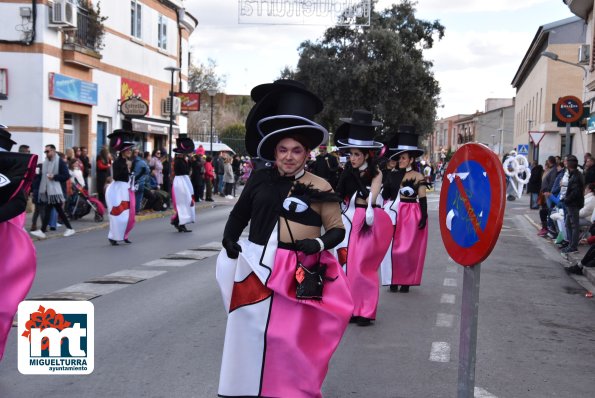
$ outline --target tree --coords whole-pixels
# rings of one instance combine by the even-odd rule
[[[226,83],[226,75],[219,76],[216,72],[217,65],[215,61],[209,58],[206,65],[202,63],[196,65],[192,63],[189,67],[189,75],[188,80],[189,92],[205,92],[210,89],[215,89],[219,92],[222,91]]]
[[[298,49],[300,57],[295,72],[287,67],[282,71],[282,76],[292,77],[305,84],[323,100],[325,107],[319,116],[319,121],[333,131],[339,126],[339,117],[349,117],[353,109],[369,109],[384,125],[380,139],[386,139],[394,133],[399,124],[414,124],[420,134],[432,132],[440,90],[431,70],[433,63],[423,58],[423,51],[432,48],[435,38],[440,39],[444,36],[444,28],[438,21],[430,22],[415,18],[415,2],[404,0],[380,12],[374,10],[376,1],[373,1],[370,26],[365,27],[347,26],[337,26],[327,29],[322,38],[314,42],[304,41]]]
[[[226,127],[220,135],[220,140],[224,143],[230,147],[238,154],[246,154],[245,143],[245,127],[243,123],[238,123]]]

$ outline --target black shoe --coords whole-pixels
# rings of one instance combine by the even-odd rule
[[[349,323],[358,323],[358,322],[360,318],[359,316],[352,316],[350,319]]]
[[[399,286],[400,285],[392,284],[391,283],[389,290],[391,292],[398,292]]]
[[[111,245],[113,246],[117,246],[120,244],[116,241],[111,239],[108,239]]]
[[[124,242],[128,244],[132,244],[132,242],[128,239],[124,239]]]
[[[50,227],[49,229],[52,231],[56,231],[56,227]]]
[[[559,247],[563,249],[569,246],[570,243],[567,241],[563,241],[563,242],[559,244]]]
[[[407,285],[401,285],[400,292],[405,293],[409,292],[409,286]]]
[[[214,201],[211,197],[211,199],[206,199],[205,201],[211,202],[215,202]]]
[[[360,326],[369,326],[372,324],[371,319],[363,317],[359,317],[359,318],[357,321],[357,325]]]
[[[192,230],[188,230],[185,225],[181,225],[177,227],[178,231],[181,232],[192,232]]]
[[[575,264],[569,267],[564,267],[564,270],[568,273],[570,274],[583,275],[582,268],[577,264]]]

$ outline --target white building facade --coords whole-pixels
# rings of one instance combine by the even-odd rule
[[[151,151],[156,148],[168,148],[169,114],[163,103],[169,99],[172,76],[174,80],[174,92],[187,92],[189,54],[189,38],[199,22],[184,10],[183,0],[52,0],[38,0],[28,1],[0,0],[0,123],[6,125],[17,143],[29,145],[32,152],[41,156],[45,145],[54,144],[59,151],[75,146],[86,146],[93,162],[102,146],[107,144],[107,135],[115,129],[126,128],[136,131],[141,150]],[[146,116],[126,117],[120,111],[120,103],[132,95],[139,97],[149,106]],[[186,132],[187,121],[185,115],[176,115],[174,135]],[[166,67],[180,67],[180,72],[167,71]]]

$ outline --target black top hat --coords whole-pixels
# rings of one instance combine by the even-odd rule
[[[33,180],[38,159],[38,155],[21,153],[5,152],[0,152],[0,205],[4,205],[14,197],[19,190],[27,194]],[[19,213],[12,214],[13,209],[7,208],[8,214],[13,217]]]
[[[176,148],[173,149],[173,152],[182,154],[191,153],[194,151],[195,147],[193,140],[191,138],[187,137],[187,134],[180,134],[176,140]]]
[[[131,148],[135,146],[134,139],[134,134],[133,132],[121,129],[117,129],[112,133],[107,136],[110,140],[110,148],[116,151],[124,151]]]
[[[423,149],[418,148],[418,136],[415,132],[415,129],[413,125],[400,125],[397,132],[393,138],[396,138],[396,147],[389,146],[389,150],[392,154],[388,157],[393,160],[401,154],[406,152],[410,154],[414,159],[423,155],[424,151]]]
[[[258,101],[251,110],[246,120],[246,150],[252,156],[258,156],[268,160],[274,160],[274,148],[279,140],[293,134],[305,134],[309,145],[314,145],[310,149],[315,148],[328,137],[328,132],[320,125],[312,121],[314,115],[322,110],[322,102],[316,95],[307,90],[303,84],[292,80],[279,80],[273,83],[260,85],[252,89],[252,98]]]
[[[4,128],[0,127],[0,148],[7,150],[5,151],[10,151],[13,145],[16,145],[16,142],[11,139],[11,133],[4,129]]]
[[[379,149],[383,147],[382,143],[373,140],[375,133],[375,128],[383,124],[373,120],[371,112],[366,110],[353,110],[351,118],[340,118],[344,123],[340,125],[335,134],[335,144],[343,148],[356,148]]]

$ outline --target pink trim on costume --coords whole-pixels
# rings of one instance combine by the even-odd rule
[[[266,331],[266,348],[260,395],[270,397],[321,398],[321,387],[328,369],[328,364],[342,337],[352,313],[352,303],[346,278],[335,258],[327,250],[321,253],[320,262],[327,265],[327,277],[338,277],[334,282],[325,282],[322,301],[300,300],[295,299],[296,285],[295,275],[296,265],[296,254],[291,250],[277,249],[273,272],[266,286],[274,291],[268,325]],[[300,261],[307,267],[312,266],[318,259],[318,254],[306,256],[300,252]]]
[[[375,319],[379,296],[379,286],[378,269],[387,251],[391,241],[391,236],[385,232],[392,229],[392,223],[390,218],[383,209],[374,208],[374,222],[371,228],[365,225],[365,208],[357,207],[354,213],[348,246],[346,273],[350,284],[354,305],[353,315],[371,319]]]
[[[133,192],[130,188],[128,191],[129,192],[130,200],[129,219],[126,228],[124,236],[124,239],[128,239],[128,236],[130,232],[133,228],[135,224],[135,208],[136,200],[134,190]]]
[[[421,218],[421,211],[418,203],[413,203],[399,202],[398,216],[394,234],[392,252],[392,284],[417,286],[421,284],[427,246],[428,236],[428,225],[421,231],[417,227]]]

